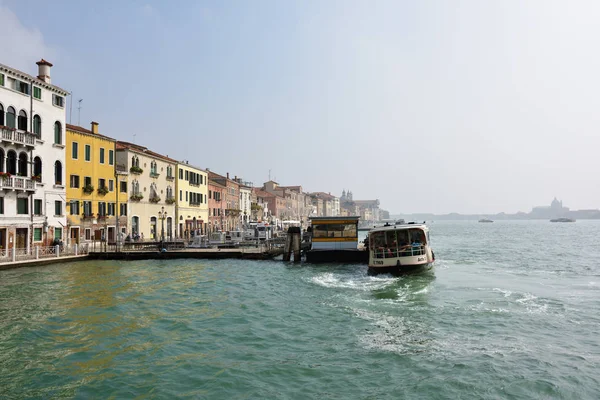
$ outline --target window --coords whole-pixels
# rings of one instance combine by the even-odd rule
[[[62,201],[55,201],[55,214],[53,215],[60,216],[62,215]]]
[[[80,177],[77,175],[71,175],[70,178],[70,187],[73,188],[79,188],[80,186]]]
[[[0,86],[4,86],[5,82],[5,76],[4,74],[0,74]]]
[[[108,208],[107,215],[110,216],[114,216],[115,212],[115,203],[108,203]]]
[[[106,216],[106,203],[104,202],[99,202],[98,205],[98,216]]]
[[[0,125],[4,126],[5,125],[4,120],[4,109],[1,103],[0,105]]]
[[[62,239],[62,228],[60,227],[55,227],[54,230],[54,238],[60,240]]]
[[[72,159],[76,160],[77,158],[78,160],[78,144],[77,142],[73,142],[72,145]]]
[[[185,173],[185,180],[188,181],[189,181],[189,171],[186,170]]]
[[[62,126],[60,122],[56,121],[54,125],[54,143],[57,144],[62,144]]]
[[[33,119],[33,133],[37,135],[39,139],[41,136],[41,117],[40,119],[39,115],[35,115]]]
[[[127,204],[120,204],[120,216],[126,216],[127,214]]]
[[[14,82],[15,84],[15,90],[16,90],[24,94],[29,95],[29,84],[25,82],[19,80],[15,80]]]
[[[42,215],[42,200],[40,199],[34,199],[34,215]]]
[[[54,93],[53,98],[53,105],[60,107],[64,107],[64,98],[61,96],[55,95]]]
[[[89,145],[85,145],[85,161],[91,161],[91,146]]]
[[[8,107],[6,117],[6,126],[12,128],[16,128],[16,112],[14,108],[12,107]]]
[[[110,192],[113,192],[114,190],[114,180],[110,179],[112,180],[109,180],[109,183],[108,188]]]
[[[84,187],[86,186],[90,186],[92,185],[92,181],[91,177],[84,177]]]
[[[85,240],[87,241],[91,240],[91,230],[90,228],[86,228],[85,231]]]
[[[105,150],[104,148],[100,148],[100,164],[104,164],[105,160]]]
[[[41,241],[42,239],[42,228],[34,228],[33,235],[33,240],[37,242]]]
[[[179,179],[183,179],[183,170],[181,169],[179,169]]]
[[[211,199],[212,199],[212,192],[213,191],[209,190],[208,198]]]
[[[61,162],[57,160],[55,163],[55,185],[62,185],[62,166]]]
[[[126,193],[127,191],[127,182],[120,182],[120,192],[122,193]]]
[[[109,150],[109,165],[114,165],[114,152],[113,150]]]
[[[188,191],[186,191],[186,201],[188,201]]]
[[[79,215],[79,201],[76,200],[72,200],[70,203],[70,215]]]
[[[182,190],[180,190],[180,201],[182,201]]]
[[[37,87],[34,86],[33,93],[34,98],[39,99],[41,99],[42,93],[42,92],[41,88]]]
[[[27,127],[28,125],[27,120],[28,122],[27,113],[23,110],[22,109],[19,113],[18,119],[17,121],[18,129],[23,131],[27,131],[28,130]]]
[[[104,188],[106,185],[106,180],[102,178],[99,178],[98,183],[98,188]]]
[[[28,214],[28,199],[26,198],[17,198],[17,214]]]
[[[4,214],[4,197],[0,197],[0,214]]]
[[[84,201],[83,204],[83,214],[86,216],[91,216],[92,214],[92,202],[90,201]]]

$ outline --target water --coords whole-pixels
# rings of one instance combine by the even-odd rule
[[[475,222],[434,222],[429,226],[438,264],[430,274],[406,277],[368,276],[365,267],[353,265],[298,266],[281,262],[256,262],[232,260],[208,261],[85,262],[0,272],[0,398],[118,398],[293,399],[409,399],[512,398],[600,399],[600,251],[598,247],[600,221],[579,221],[573,224],[525,221],[482,224]]]

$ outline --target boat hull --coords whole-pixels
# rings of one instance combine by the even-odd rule
[[[354,250],[345,250],[311,250],[306,252],[306,262],[313,263],[335,263],[339,262],[346,263],[368,263],[369,255],[368,251]]]
[[[368,271],[369,275],[386,274],[398,275],[415,274],[421,273],[429,270],[433,268],[434,262],[427,262],[427,263],[403,265],[398,264],[389,266],[369,266]]]

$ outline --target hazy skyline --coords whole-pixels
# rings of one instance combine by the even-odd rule
[[[600,36],[600,2],[516,1],[481,2],[477,1],[360,2],[344,1],[162,2],[158,1],[48,2],[0,0],[0,21],[8,34],[0,44],[0,62],[36,75],[36,61],[43,57],[53,63],[51,82],[73,92],[73,124],[77,124],[77,100],[82,98],[81,125],[87,128],[92,120],[100,123],[100,132],[120,140],[135,142],[162,153],[223,174],[228,172],[260,185],[270,176],[283,185],[302,185],[307,191],[327,191],[339,196],[343,188],[352,190],[356,199],[379,198],[382,207],[393,213],[485,213],[529,211],[532,206],[547,205],[556,196],[572,209],[600,208],[598,144],[600,56],[596,50]]]

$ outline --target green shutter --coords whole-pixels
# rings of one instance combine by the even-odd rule
[[[41,241],[42,239],[42,228],[34,228],[34,241]]]
[[[85,148],[85,159],[86,161],[90,161],[91,159],[90,154],[91,156],[91,147],[88,145],[86,145]]]
[[[62,239],[62,228],[60,227],[55,227],[54,231],[54,235],[55,239]]]
[[[0,74],[0,85],[3,86],[4,86],[4,81],[5,77],[4,74]]]
[[[33,96],[37,99],[41,99],[41,88],[37,87],[34,86]]]

